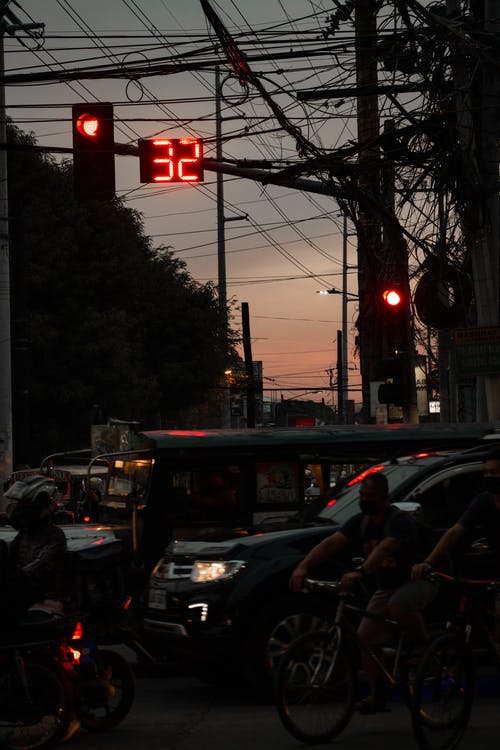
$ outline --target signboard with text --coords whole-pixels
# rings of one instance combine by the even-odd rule
[[[500,373],[500,327],[496,326],[484,327],[455,329],[452,333],[452,343],[457,377],[468,377],[478,375]]]

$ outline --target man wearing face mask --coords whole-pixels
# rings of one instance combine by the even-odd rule
[[[412,579],[419,580],[427,573],[431,571],[433,567],[453,551],[462,540],[479,529],[481,535],[486,538],[492,551],[494,560],[494,568],[491,572],[491,578],[500,579],[500,449],[496,448],[489,452],[483,460],[483,490],[473,500],[465,512],[455,524],[447,530],[430,553],[423,562],[415,565],[412,570]],[[500,645],[500,597],[497,597],[496,606],[497,621],[496,630],[496,640]]]
[[[314,568],[328,561],[349,548],[352,555],[362,555],[365,559],[358,569],[343,575],[341,582],[343,589],[350,589],[356,584],[367,580],[376,586],[367,607],[368,611],[381,616],[395,618],[415,647],[425,643],[428,637],[426,626],[421,612],[434,598],[436,591],[435,585],[425,580],[410,581],[410,575],[413,564],[421,558],[417,530],[414,522],[409,514],[391,509],[386,476],[380,473],[367,474],[360,486],[360,513],[353,516],[340,529],[314,547],[291,574],[290,587],[295,591],[302,590],[305,579]],[[371,660],[367,659],[363,665],[371,687],[371,695],[357,706],[360,711],[367,714],[386,710],[386,687],[380,680]],[[373,649],[377,651],[379,646],[390,641],[390,634],[384,621],[366,617],[361,620],[358,631],[359,637]]]

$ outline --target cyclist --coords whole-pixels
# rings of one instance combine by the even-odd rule
[[[341,580],[341,587],[346,590],[368,578],[374,578],[375,590],[367,606],[369,612],[380,616],[380,620],[364,616],[359,626],[358,633],[360,638],[375,651],[390,638],[383,616],[394,618],[407,635],[414,648],[422,647],[428,639],[427,629],[421,612],[435,597],[436,585],[424,580],[410,581],[411,566],[419,559],[418,536],[415,524],[410,515],[392,508],[389,501],[387,477],[379,473],[367,474],[360,486],[359,501],[361,513],[354,515],[337,531],[315,546],[297,566],[290,579],[290,586],[293,591],[300,591],[309,572],[349,548],[355,554],[360,554],[366,559],[355,571],[344,574]],[[371,689],[371,695],[356,707],[363,713],[373,713],[386,710],[386,685],[379,679],[378,671],[371,660],[365,659],[364,667]]]
[[[452,552],[455,548],[475,530],[479,528],[481,533],[487,540],[492,551],[494,560],[494,570],[492,570],[492,578],[500,579],[500,449],[495,448],[486,455],[483,461],[483,490],[472,501],[467,509],[455,524],[446,531],[423,562],[412,566],[412,580],[421,580],[423,576],[433,569],[435,565]],[[500,653],[500,594],[496,599],[496,627],[495,638],[497,642],[497,648]]]

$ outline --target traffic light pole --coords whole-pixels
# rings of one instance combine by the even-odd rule
[[[0,302],[0,340],[1,344],[0,355],[0,471],[1,479],[6,480],[12,472],[12,394],[11,371],[11,323],[10,300],[10,267],[9,244],[8,207],[7,152],[4,148],[0,154],[0,283],[1,287]],[[6,143],[5,88],[0,85],[0,142]],[[0,75],[4,76],[4,37],[5,27],[3,15],[8,2],[3,2],[1,7],[0,52]]]
[[[5,480],[10,476],[13,466],[13,431],[12,408],[11,297],[11,270],[9,240],[7,150],[3,147],[0,152],[0,479]],[[6,31],[12,35],[17,31],[35,32],[43,30],[44,25],[35,22],[23,24],[9,8],[9,0],[0,0],[0,77],[4,77],[4,36]],[[6,144],[5,86],[0,84],[0,143]]]

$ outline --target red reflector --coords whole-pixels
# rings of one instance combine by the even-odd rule
[[[83,632],[82,626],[80,622],[77,622],[74,629],[72,637],[72,640],[77,640],[82,638]]]
[[[352,486],[361,481],[370,474],[379,472],[384,468],[385,464],[381,464],[369,468],[362,472],[354,478],[347,483],[347,486]]]
[[[328,502],[326,507],[330,507],[336,504],[337,503],[337,499],[335,497]]]

